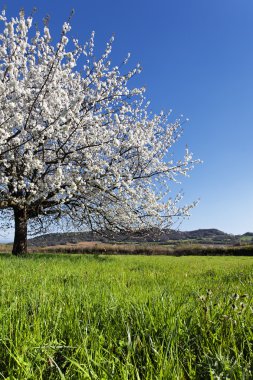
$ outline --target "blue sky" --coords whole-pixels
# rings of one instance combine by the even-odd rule
[[[147,97],[151,99],[153,111],[173,109],[173,117],[183,114],[190,119],[183,136],[175,151],[181,151],[186,142],[197,158],[201,158],[205,162],[193,171],[190,179],[185,179],[181,185],[187,202],[200,198],[199,206],[192,212],[192,217],[180,227],[184,230],[215,227],[230,233],[241,233],[253,230],[253,173],[252,166],[253,118],[253,0],[159,0],[155,1],[139,0],[118,1],[114,0],[80,1],[37,1],[33,0],[15,1],[2,2],[7,5],[8,15],[15,15],[22,6],[28,14],[35,5],[39,9],[35,17],[40,22],[47,13],[51,16],[50,26],[53,36],[57,39],[61,25],[67,18],[72,8],[76,9],[72,23],[72,34],[85,42],[93,29],[96,31],[96,45],[98,52],[102,51],[104,44],[113,33],[116,38],[113,51],[113,63],[118,63],[131,51],[131,64],[141,63],[143,71],[138,80],[139,84],[147,86]]]

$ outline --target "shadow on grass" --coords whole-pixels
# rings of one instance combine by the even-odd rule
[[[84,261],[93,262],[91,261],[102,262],[109,262],[114,261],[114,260],[113,256],[97,254],[79,254],[55,253],[28,253],[24,255],[19,256],[15,256],[10,253],[12,252],[2,252],[4,253],[0,253],[0,259],[2,258],[6,259],[15,260],[25,260],[42,261],[40,260],[47,261],[53,260],[57,261],[61,260],[61,259],[65,261],[66,260],[73,262]]]

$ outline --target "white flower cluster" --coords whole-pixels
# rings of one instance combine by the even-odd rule
[[[175,163],[170,155],[170,149],[181,132],[180,119],[170,124],[168,120],[169,115],[152,115],[148,110],[148,104],[144,98],[144,89],[132,88],[128,86],[128,81],[142,70],[139,65],[125,74],[121,74],[117,66],[112,66],[109,57],[112,49],[113,37],[109,42],[103,55],[97,61],[94,56],[94,31],[89,42],[82,47],[76,39],[70,44],[73,48],[69,51],[67,35],[71,28],[68,22],[63,24],[61,39],[56,46],[52,46],[49,26],[45,25],[43,33],[36,31],[31,39],[32,17],[25,18],[23,11],[18,18],[8,19],[3,11],[0,17],[3,26],[0,38],[0,209],[5,209],[21,207],[26,208],[28,218],[65,216],[94,228],[134,228],[157,224],[170,224],[173,217],[187,214],[191,206],[181,208],[177,207],[178,197],[174,200],[164,201],[170,179],[174,182],[179,174],[187,175],[193,164],[192,156],[187,149],[184,159]],[[122,65],[126,64],[130,56],[129,54]]]

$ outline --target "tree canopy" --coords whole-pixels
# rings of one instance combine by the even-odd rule
[[[170,123],[170,114],[153,114],[144,96],[145,89],[129,87],[129,81],[142,70],[140,65],[128,70],[129,54],[120,66],[113,66],[110,60],[113,38],[107,43],[104,53],[97,59],[94,53],[94,31],[88,42],[83,45],[76,39],[69,40],[70,22],[64,22],[59,41],[54,45],[47,22],[41,31],[33,27],[33,18],[21,11],[19,17],[7,19],[4,10],[0,17],[3,27],[0,36],[0,208],[2,215],[14,214],[16,232],[13,253],[20,254],[26,251],[27,226],[32,230],[38,231],[43,226],[56,222],[61,218],[83,228],[99,230],[126,230],[154,226],[170,226],[174,217],[187,215],[192,205],[179,207],[180,193],[169,199],[170,181],[176,181],[179,175],[187,175],[194,163],[192,154],[186,149],[183,159],[175,162],[171,153],[171,147],[181,135],[182,127],[180,118]]]

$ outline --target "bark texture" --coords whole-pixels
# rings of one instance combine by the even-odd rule
[[[25,208],[15,208],[14,210],[15,226],[15,235],[14,239],[13,250],[12,251],[13,255],[19,256],[27,253],[27,212]]]

